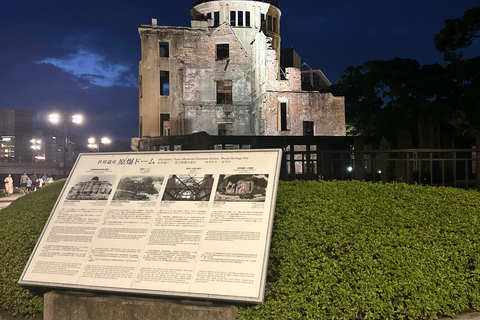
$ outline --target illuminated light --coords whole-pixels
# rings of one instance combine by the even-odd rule
[[[53,123],[58,123],[60,120],[60,116],[57,114],[50,114],[49,117],[49,121]]]
[[[108,137],[105,137],[101,138],[101,143],[106,144],[112,143],[111,142],[111,141]]]
[[[353,171],[353,167],[352,166],[348,166],[347,169],[348,172],[352,172]]]
[[[89,138],[88,139],[88,143],[90,144],[94,144],[95,142],[95,138],[91,137]]]
[[[77,124],[81,124],[83,121],[83,116],[78,114],[74,114],[76,115],[72,115],[72,122]]]

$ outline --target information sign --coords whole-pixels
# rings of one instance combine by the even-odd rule
[[[19,281],[21,285],[27,286],[115,292],[251,302],[263,302],[269,249],[281,161],[281,149],[223,151],[114,153],[89,153],[80,155],[59,197]]]

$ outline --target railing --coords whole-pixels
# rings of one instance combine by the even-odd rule
[[[366,149],[362,138],[350,137],[310,137],[220,136],[211,136],[205,133],[201,133],[185,136],[146,138],[140,139],[139,150],[148,151],[231,149],[244,149],[281,148],[283,152],[282,165],[280,179],[285,180],[315,180],[321,178],[325,180],[360,180],[378,182],[390,182],[394,181],[406,183],[439,186],[449,186],[461,188],[476,188],[480,191],[480,137],[468,148],[432,149]]]
[[[278,6],[278,0],[250,0],[252,1],[256,1],[268,3],[275,5],[277,8]],[[206,2],[214,1],[216,0],[192,0],[192,7],[193,7],[197,5]]]
[[[306,179],[317,179],[321,177],[326,180],[360,180],[378,182],[389,182],[393,181],[406,183],[439,186],[448,186],[464,188],[475,188],[480,189],[480,166],[479,162],[480,156],[476,149],[396,149],[374,150],[336,150],[332,151],[324,150],[318,150],[313,146],[295,146],[285,149],[282,172],[281,176],[283,180]]]

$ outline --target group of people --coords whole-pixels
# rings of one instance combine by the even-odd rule
[[[29,176],[24,172],[20,179],[20,187],[23,193],[24,194],[29,192],[34,191],[46,184],[53,182],[53,178],[49,175],[45,174],[42,176],[37,176],[35,172]],[[13,194],[14,190],[13,181],[11,174],[7,174],[9,175],[4,179],[5,189],[7,196]]]

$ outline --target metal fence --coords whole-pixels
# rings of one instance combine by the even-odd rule
[[[360,180],[378,182],[393,182],[391,181],[438,186],[449,186],[463,188],[479,188],[480,184],[479,160],[477,149],[395,149],[373,150],[316,150],[315,146],[290,146],[285,150],[283,162],[282,175],[282,180],[305,179],[346,180]]]
[[[368,149],[362,137],[283,137],[241,136],[211,136],[205,133],[200,133],[186,136],[146,138],[139,140],[139,149],[143,151],[196,150],[223,149],[242,149],[281,148],[283,152],[282,165],[280,179],[285,180],[293,180],[297,179],[310,180],[322,179],[327,180],[360,180],[378,182],[399,182],[438,186],[450,186],[460,188],[476,188],[480,191],[480,136],[467,148],[433,149]]]

